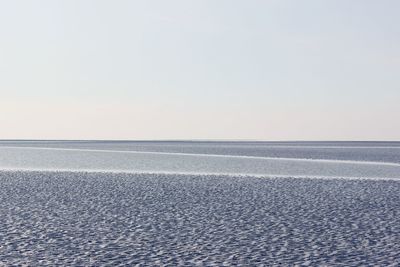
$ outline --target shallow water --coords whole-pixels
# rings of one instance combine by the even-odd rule
[[[338,144],[326,143],[271,143],[217,142],[213,143],[207,142],[2,142],[0,146],[0,169],[9,170],[17,169],[28,170],[54,170],[87,171],[137,172],[158,173],[217,174],[304,177],[335,178],[400,179],[400,145],[396,143],[342,143]],[[272,148],[280,150],[280,157],[270,153]],[[310,149],[317,155],[322,154],[318,157],[309,157]],[[333,152],[342,155],[331,159]],[[365,156],[359,161],[361,151]]]
[[[328,159],[341,160],[370,161],[389,162],[400,163],[400,142],[226,142],[214,141],[216,142],[204,141],[117,141],[12,141],[0,141],[0,146],[26,146],[64,148],[93,149],[106,150],[121,150],[183,153],[206,154],[254,156],[286,158]]]
[[[201,266],[269,266],[273,265],[290,266],[297,264],[313,266],[398,266],[400,262],[400,194],[400,182],[393,181],[294,179],[262,179],[251,177],[180,175],[38,172],[0,172],[0,261],[4,265],[55,266],[130,266],[134,265]]]
[[[294,266],[396,266],[400,265],[400,213],[400,142],[145,142],[32,142],[0,141],[0,266],[136,266],[196,266]]]

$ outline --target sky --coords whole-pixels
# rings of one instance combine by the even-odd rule
[[[0,0],[0,139],[213,139],[276,140],[400,140],[400,1],[382,0],[303,0],[179,0],[108,1],[100,0]]]

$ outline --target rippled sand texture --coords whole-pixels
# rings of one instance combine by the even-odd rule
[[[10,172],[2,171],[0,177],[0,265],[10,265],[25,264],[33,266],[120,265],[201,265],[212,266],[235,265],[264,265],[269,266],[274,264],[335,265],[356,266],[365,265],[396,266],[400,265],[400,182],[394,181],[289,179],[264,179],[249,177],[89,173],[33,172]]]

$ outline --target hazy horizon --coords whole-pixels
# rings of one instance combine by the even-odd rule
[[[45,0],[37,1],[18,0],[0,2],[0,140],[189,140],[308,141],[400,141],[400,79],[398,73],[400,66],[400,2],[392,0],[379,1],[316,1],[273,0],[269,1],[98,1],[55,1]]]

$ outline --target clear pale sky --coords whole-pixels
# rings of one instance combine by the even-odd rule
[[[37,0],[0,0],[0,139],[248,139],[271,140],[400,140],[400,1],[336,0],[275,0],[267,1],[199,0],[165,1]]]

